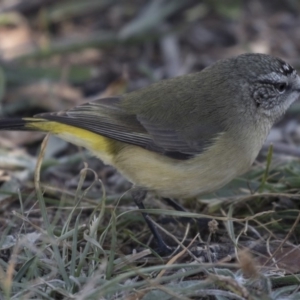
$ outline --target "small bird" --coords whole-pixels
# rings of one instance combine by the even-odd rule
[[[31,118],[7,119],[0,119],[0,130],[28,130],[49,132],[77,145],[85,147],[107,164],[114,166],[118,170],[137,187],[144,191],[152,191],[164,198],[190,198],[216,190],[247,170],[255,160],[272,126],[285,112],[288,108],[300,95],[300,79],[295,69],[281,59],[265,54],[243,54],[235,57],[218,61],[200,72],[160,81],[145,88],[115,97],[97,99],[62,112],[40,114]]]

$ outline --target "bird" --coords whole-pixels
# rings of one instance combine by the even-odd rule
[[[180,199],[191,198],[217,190],[250,168],[263,145],[273,124],[285,113],[288,108],[300,96],[300,79],[295,69],[283,60],[267,54],[255,53],[246,53],[237,56],[220,60],[198,72],[160,81],[144,88],[117,96],[92,100],[65,111],[42,113],[30,118],[0,118],[0,130],[19,130],[48,132],[76,145],[86,148],[105,163],[113,166],[136,187],[140,198],[144,198],[149,191],[163,198]]]

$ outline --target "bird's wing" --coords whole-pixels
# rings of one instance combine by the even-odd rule
[[[140,113],[125,109],[122,105],[123,96],[118,97],[114,97],[98,99],[78,106],[65,112],[38,114],[37,117],[70,125],[77,127],[126,143],[136,145],[155,152],[177,159],[187,159],[202,152],[206,147],[210,145],[213,139],[221,131],[217,126],[199,121],[197,124],[186,122],[187,126],[183,127],[178,124],[171,126],[165,123],[163,111],[159,113],[161,120],[151,120],[151,114]],[[166,116],[171,114],[166,111]]]

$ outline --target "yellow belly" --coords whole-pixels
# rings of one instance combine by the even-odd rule
[[[253,161],[251,158],[245,159],[243,151],[224,151],[221,153],[212,148],[206,152],[199,155],[190,160],[181,161],[172,159],[146,150],[138,147],[127,145],[117,154],[113,161],[113,165],[126,177],[138,186],[144,187],[155,192],[164,197],[183,198],[188,198],[210,192],[221,187],[249,168]]]

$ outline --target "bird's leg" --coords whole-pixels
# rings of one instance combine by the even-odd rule
[[[204,235],[208,233],[208,224],[211,220],[212,219],[201,218],[196,220],[188,217],[182,217],[181,220],[191,223],[192,221],[195,223],[197,223],[199,228]],[[174,209],[178,211],[187,212],[187,210],[181,205],[176,201],[170,198],[162,198],[164,202],[165,202],[170,206],[174,208]]]
[[[186,211],[184,207],[176,201],[170,198],[162,198],[165,202],[176,210],[179,211]]]
[[[149,228],[152,233],[158,244],[159,254],[165,255],[168,254],[172,253],[174,249],[166,244],[158,230],[158,229],[151,218],[148,214],[143,212],[142,214]],[[147,193],[148,192],[142,189],[133,189],[131,193],[134,201],[138,208],[141,209],[145,209],[145,207],[143,203],[143,201],[146,197]]]

